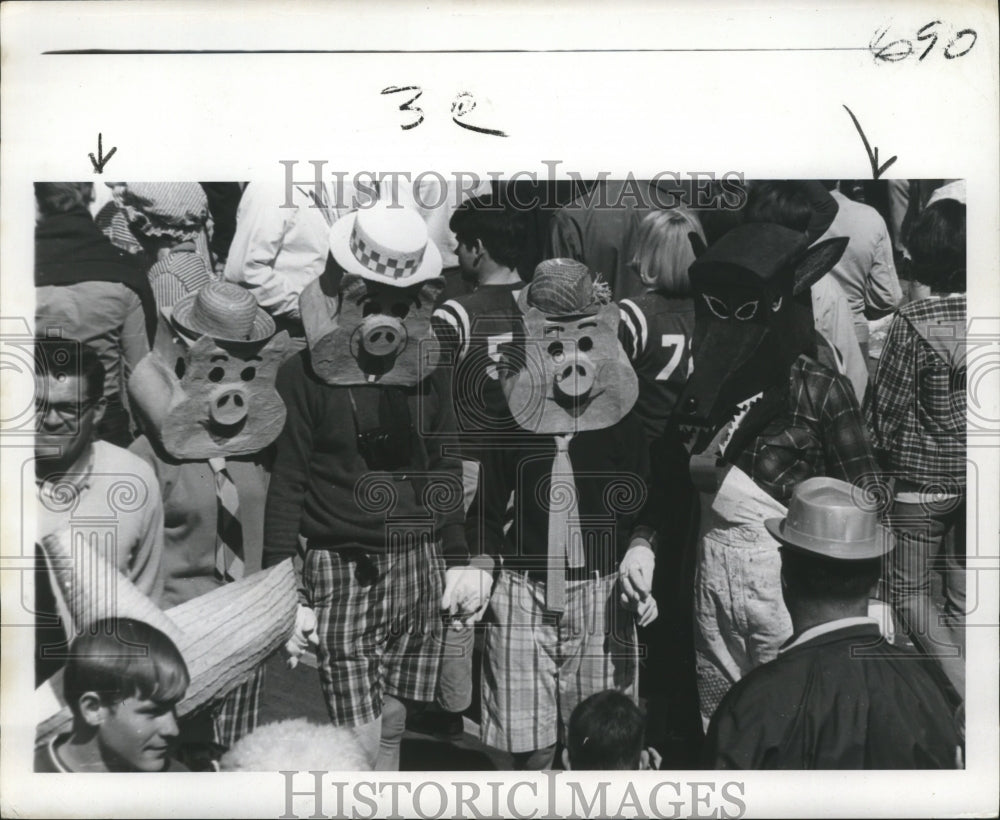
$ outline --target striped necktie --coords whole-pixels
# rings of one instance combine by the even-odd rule
[[[237,489],[226,468],[225,458],[218,457],[207,460],[214,474],[217,500],[217,522],[215,560],[215,577],[225,583],[241,579],[244,574],[243,549],[243,534],[239,516],[239,506]]]
[[[578,497],[568,449],[572,434],[555,436],[556,450],[550,475],[547,564],[546,583],[546,610],[553,612],[563,612],[565,608],[567,555],[569,567],[580,567],[584,565],[583,545],[578,512]]]

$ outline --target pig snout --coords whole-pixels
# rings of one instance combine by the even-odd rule
[[[237,424],[246,418],[248,409],[248,398],[245,390],[240,387],[227,386],[217,390],[211,395],[209,411],[213,422],[225,426]]]
[[[396,355],[402,351],[406,344],[406,332],[402,323],[394,317],[379,314],[368,317],[362,322],[360,344],[365,353],[377,357],[386,357]]]
[[[595,382],[596,368],[591,359],[585,353],[577,352],[566,357],[564,361],[560,363],[555,372],[553,385],[555,394],[558,399],[575,402],[585,400],[589,395]]]

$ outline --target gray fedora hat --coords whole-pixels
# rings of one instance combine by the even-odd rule
[[[768,531],[782,546],[837,560],[866,560],[880,557],[893,549],[892,534],[879,523],[876,510],[863,502],[862,491],[847,482],[829,477],[818,477],[804,480],[794,488],[786,517],[768,519],[764,522]]]

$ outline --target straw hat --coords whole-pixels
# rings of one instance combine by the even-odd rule
[[[276,332],[273,318],[259,306],[251,293],[237,284],[225,282],[210,282],[196,292],[183,297],[170,308],[161,308],[162,312],[179,331],[193,338],[207,336],[221,342],[242,343],[264,342]]]
[[[403,206],[391,207],[382,201],[371,207],[349,213],[333,224],[330,233],[330,251],[336,261],[345,271],[369,280],[398,287],[405,287],[440,276],[442,267],[441,254],[434,242],[430,240],[426,223],[416,211]]]
[[[863,505],[859,496],[860,491],[849,483],[831,477],[816,477],[801,482],[794,489],[786,517],[766,519],[764,523],[770,534],[785,547],[836,560],[863,560],[877,558],[893,550],[892,536],[879,524],[876,510]]]
[[[530,284],[522,290],[518,300],[521,310],[526,312],[529,307],[536,308],[548,317],[570,317],[596,314],[604,305],[611,301],[611,293],[606,283],[601,282],[585,264],[573,259],[555,258],[540,262],[536,268]]]
[[[183,716],[230,692],[243,682],[256,667],[286,642],[294,627],[297,604],[295,576],[290,559],[270,569],[226,585],[164,612],[96,552],[74,553],[69,529],[42,539],[42,546],[77,633],[96,621],[112,617],[128,617],[146,622],[165,633],[175,642],[188,667],[190,682],[184,698],[177,705],[178,716]],[[36,744],[70,729],[73,717],[63,697],[61,671],[36,690],[34,706],[38,722]]]

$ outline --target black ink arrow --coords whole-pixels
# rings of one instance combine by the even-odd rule
[[[103,155],[102,142],[102,133],[98,134],[98,148],[97,157],[92,153],[88,153],[95,173],[101,174],[104,168],[107,163],[117,151],[116,147],[111,148],[107,155]]]
[[[880,166],[878,163],[878,147],[872,148],[867,139],[858,120],[851,110],[845,104],[843,106],[850,116],[862,140],[871,164],[873,179],[878,180],[881,174],[896,161],[897,156],[893,156]]]

